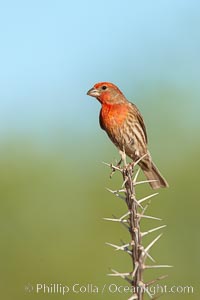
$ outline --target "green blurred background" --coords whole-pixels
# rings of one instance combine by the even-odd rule
[[[13,299],[128,299],[129,295],[114,293],[70,293],[66,295],[37,293],[31,290],[38,283],[49,285],[55,283],[71,286],[75,284],[86,285],[90,283],[99,287],[115,283],[120,286],[126,284],[120,279],[106,277],[110,267],[122,272],[130,271],[131,262],[125,254],[113,251],[104,242],[120,243],[120,239],[128,241],[128,236],[123,227],[103,221],[102,217],[119,216],[127,210],[124,204],[106,191],[104,187],[119,188],[121,183],[119,175],[109,179],[110,171],[101,161],[114,162],[118,157],[117,151],[100,129],[98,123],[99,104],[93,99],[86,96],[86,91],[99,81],[111,81],[118,85],[129,99],[139,107],[145,119],[148,131],[150,151],[156,163],[169,182],[170,188],[162,191],[152,202],[148,212],[163,219],[161,223],[155,221],[143,222],[145,229],[158,225],[167,224],[164,235],[151,252],[157,263],[174,265],[174,269],[145,271],[145,279],[149,280],[165,273],[170,277],[161,283],[170,286],[194,286],[194,294],[165,294],[162,299],[199,299],[200,293],[199,270],[200,266],[199,215],[199,153],[200,149],[199,132],[200,91],[199,80],[200,60],[199,12],[200,4],[196,1],[108,1],[75,1],[71,3],[64,1],[11,1],[0,3],[1,60],[0,81],[0,116],[1,120],[0,137],[0,266],[0,291],[2,299],[8,300]],[[149,194],[153,191],[147,186],[137,188],[138,198]],[[156,233],[143,239],[145,244],[155,237]]]

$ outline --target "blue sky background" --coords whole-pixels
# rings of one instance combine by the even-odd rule
[[[144,274],[146,282],[168,273],[167,283],[171,286],[195,286],[194,298],[199,296],[199,255],[200,251],[199,228],[200,203],[199,199],[200,105],[200,0],[89,0],[79,1],[55,0],[8,0],[0,2],[0,204],[0,234],[1,280],[0,289],[2,299],[36,300],[36,293],[28,294],[24,290],[24,285],[42,282],[47,283],[83,284],[92,283],[101,287],[108,282],[124,283],[106,275],[113,268],[122,272],[130,272],[130,260],[106,247],[105,242],[120,244],[120,240],[128,241],[123,228],[103,221],[102,217],[121,216],[126,212],[124,204],[106,191],[105,186],[114,190],[122,187],[121,179],[116,175],[109,179],[110,169],[103,165],[102,161],[115,163],[119,158],[118,152],[98,126],[99,102],[85,94],[97,81],[111,81],[118,85],[127,97],[139,106],[147,126],[150,152],[155,163],[169,183],[170,188],[162,190],[149,207],[147,214],[162,218],[167,227],[163,239],[150,250],[157,264],[167,264],[175,266],[170,270],[151,270]],[[150,195],[152,191],[148,185],[138,185],[137,199]],[[188,300],[188,294],[170,293],[170,299]],[[78,295],[70,293],[70,300],[90,299],[88,293]],[[157,224],[146,219],[142,224],[142,230],[149,230]],[[144,247],[157,236],[156,232],[144,239]],[[64,300],[63,295],[53,294],[48,299]],[[92,299],[102,299],[102,294],[91,295]],[[115,299],[122,299],[122,294],[114,295]],[[138,180],[145,178],[141,171]],[[46,294],[39,298],[46,299]]]
[[[200,21],[199,14],[200,6],[199,1],[192,0],[140,1],[120,1],[116,0],[104,1],[20,1],[0,1],[0,35],[1,39],[0,56],[1,63],[0,72],[0,128],[1,138],[15,134],[25,134],[50,137],[57,132],[63,130],[66,135],[75,131],[85,135],[87,130],[96,131],[96,120],[100,106],[86,95],[86,91],[97,81],[111,81],[117,84],[127,96],[145,111],[149,93],[156,94],[161,87],[168,87],[182,92],[183,98],[172,104],[180,108],[180,117],[187,117],[188,124],[197,124],[198,119],[200,87],[199,83],[200,63],[199,59],[200,47]],[[139,99],[143,101],[140,106]]]

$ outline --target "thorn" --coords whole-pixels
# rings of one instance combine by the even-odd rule
[[[168,275],[163,275],[159,277],[146,283],[145,285],[146,287],[152,285],[158,281],[162,280],[168,277]]]
[[[114,217],[116,218],[103,218],[104,220],[116,222],[124,223],[128,223],[128,220],[124,219],[126,217],[130,215],[131,213],[129,210],[127,213],[123,215],[119,218]]]
[[[149,183],[154,182],[159,180],[143,180],[145,181],[134,182],[134,185],[144,184],[145,183]]]
[[[130,228],[127,224],[129,223],[128,220],[124,219],[123,218],[127,215],[131,213],[129,211],[127,214],[122,216],[121,218],[116,218],[114,215],[114,218],[103,218],[103,220],[117,222],[121,224],[129,231],[130,231]]]
[[[114,272],[115,273],[106,274],[109,276],[117,277],[118,276],[123,278],[124,280],[125,278],[125,276],[130,276],[130,273],[120,273],[114,270],[110,270]]]
[[[143,216],[148,207],[150,203],[150,200],[145,207],[143,209],[141,213],[142,217]],[[140,205],[141,205],[141,204],[140,203]],[[140,218],[141,220],[141,217]]]
[[[151,198],[159,194],[160,193],[155,193],[153,194],[152,194],[143,198],[139,200],[138,199],[138,203],[142,203],[142,202]]]
[[[127,213],[123,215],[120,219],[123,219],[131,214],[131,212],[129,210]]]
[[[169,265],[145,265],[144,268],[145,269],[161,268],[170,268],[174,266]]]
[[[120,273],[113,269],[110,270],[114,273],[108,274],[107,275],[107,276],[118,277],[120,277],[124,279],[130,283],[132,283],[132,281],[126,276],[130,276],[130,273]]]
[[[135,200],[137,199],[132,195],[131,198],[140,208],[144,209],[144,207],[137,201],[139,200]]]
[[[125,192],[125,189],[116,190],[112,190],[108,188],[105,189],[110,192],[116,196],[117,197],[118,197],[123,200],[126,201],[126,197],[123,196],[118,193],[121,192]],[[143,209],[143,207],[135,198],[135,196],[133,200],[137,203],[137,205]]]
[[[158,235],[145,249],[145,252],[148,252],[153,245],[159,240],[162,235],[162,234]]]
[[[110,246],[114,248],[116,248],[116,250],[118,250],[120,246],[118,246],[114,244],[106,242],[105,244]]]
[[[111,163],[102,162],[103,164],[115,170],[117,170],[121,172],[123,170],[118,166],[116,166]]]
[[[128,220],[124,220],[113,218],[103,218],[103,220],[117,222],[124,223],[128,223]]]
[[[117,170],[121,172],[122,172],[122,168],[118,167],[120,166],[116,166],[112,164],[110,165],[113,170]]]
[[[168,225],[164,225],[157,227],[149,230],[145,232],[141,233],[142,237],[149,234],[150,233],[151,233],[158,230],[167,226]]]
[[[103,162],[101,162],[112,169],[110,176],[111,179],[116,170],[122,172],[122,168],[119,167],[119,165],[116,166],[111,163],[112,164],[110,164]]]
[[[121,192],[125,193],[126,191],[126,189],[121,189],[117,190],[109,190],[113,192],[111,193],[121,193]]]
[[[111,164],[105,162],[101,162],[105,165],[111,167]]]
[[[107,190],[116,196],[125,201],[127,199],[125,197],[119,194],[117,194],[119,193],[108,188],[105,189]]]
[[[114,194],[114,191],[108,188],[106,188],[106,190]]]
[[[131,255],[133,253],[127,248],[131,245],[130,244],[122,245],[124,246],[119,246],[114,244],[108,243],[106,241],[106,245],[108,245],[114,248],[116,249],[114,250],[121,250],[126,252]]]
[[[133,180],[133,182],[136,186],[136,182],[141,169],[139,167],[138,169]]]
[[[145,156],[149,153],[147,153],[141,157],[135,162],[133,164],[134,168]]]
[[[157,220],[161,221],[162,219],[155,217],[146,215],[138,214],[136,215],[141,218],[146,218],[150,219]]]
[[[145,251],[147,250],[142,247],[143,248],[142,251],[142,255],[145,256],[149,257],[150,260],[155,263],[156,262],[153,258],[147,251]]]

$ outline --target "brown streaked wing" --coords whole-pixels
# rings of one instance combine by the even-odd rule
[[[140,125],[142,128],[145,136],[146,142],[147,143],[148,143],[147,134],[147,133],[145,125],[144,120],[140,112],[136,106],[136,105],[130,102],[129,101],[130,105],[130,106],[133,110],[135,115],[136,115]]]

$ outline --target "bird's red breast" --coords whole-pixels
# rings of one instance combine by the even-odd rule
[[[106,129],[115,127],[119,127],[123,124],[127,117],[128,113],[128,105],[124,103],[120,104],[103,104],[102,107],[100,115],[100,119],[103,129]]]

